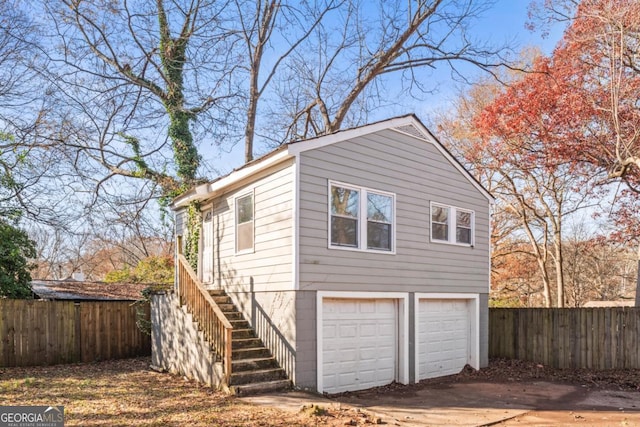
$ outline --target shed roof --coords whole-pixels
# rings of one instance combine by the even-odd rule
[[[32,281],[32,290],[40,299],[59,300],[73,300],[77,301],[84,300],[121,300],[134,301],[142,298],[141,292],[149,285],[143,284],[117,283],[94,282],[69,280],[56,281],[52,280],[42,281]]]
[[[635,306],[635,300],[614,300],[610,301],[589,301],[582,306],[588,308],[611,307],[631,307]]]

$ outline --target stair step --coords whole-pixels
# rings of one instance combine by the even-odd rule
[[[237,330],[244,329],[251,329],[251,327],[250,323],[246,320],[242,319],[238,320],[232,320],[228,319],[232,326],[234,330],[239,329]]]
[[[263,393],[278,391],[283,391],[291,388],[291,384],[290,380],[282,379],[283,380],[278,380],[261,382],[248,384],[231,386],[230,388],[232,393],[241,396],[253,395]]]
[[[247,348],[262,347],[263,345],[262,341],[258,338],[253,337],[251,338],[237,338],[239,339],[233,338],[232,341],[232,349],[234,350],[242,348]]]
[[[286,378],[285,371],[281,368],[272,368],[270,369],[252,370],[248,371],[232,372],[229,385],[240,385],[259,382],[272,381]]]
[[[234,328],[232,331],[232,337],[234,340],[239,339],[245,339],[256,338],[253,329],[249,328],[239,329]]]
[[[230,297],[228,296],[214,296],[212,297],[215,303],[219,305],[224,304],[232,304],[232,301]]]
[[[253,370],[274,369],[279,367],[277,361],[272,357],[262,357],[260,358],[252,358],[236,360],[232,360],[232,373],[241,372]]]
[[[222,290],[208,290],[211,296],[232,326],[232,365],[228,388],[233,394],[246,395],[291,389],[291,381],[287,379],[285,371],[279,367],[278,363],[260,339],[256,337],[254,330],[241,312],[235,306],[232,299]]]
[[[240,320],[244,320],[242,313],[235,311],[230,311],[232,312],[226,311],[228,312],[222,312],[229,321]]]
[[[237,311],[234,304],[232,303],[221,303],[223,304],[218,304],[218,306],[223,313],[232,312],[237,312]]]
[[[248,348],[244,348],[232,350],[232,360],[242,360],[258,358],[264,358],[271,357],[270,351],[266,347],[260,346],[262,347]]]

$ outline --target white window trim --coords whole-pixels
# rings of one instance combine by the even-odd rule
[[[397,226],[396,209],[396,194],[389,192],[366,187],[329,180],[328,183],[328,197],[327,201],[328,217],[328,227],[327,234],[328,248],[332,249],[383,254],[388,254],[395,255],[396,251],[396,230]],[[331,187],[335,186],[359,191],[359,210],[357,235],[358,247],[348,246],[333,245],[331,239],[331,227],[332,215],[331,210],[332,196]],[[393,198],[392,199],[391,250],[377,249],[367,248],[367,201],[366,196],[369,192]]]
[[[434,243],[454,245],[473,248],[475,245],[475,211],[466,208],[462,208],[455,206],[437,202],[430,202],[429,219],[430,242]],[[448,240],[433,239],[433,223],[432,214],[434,206],[447,209],[449,210],[448,235]],[[456,241],[457,217],[456,213],[459,211],[467,212],[471,214],[471,243],[459,243]]]
[[[255,228],[255,192],[253,189],[249,191],[239,194],[234,197],[234,229],[235,239],[234,237],[235,245],[235,254],[238,255],[253,253],[255,252],[255,241],[256,237]],[[237,206],[238,200],[250,195],[252,197],[253,219],[252,218],[253,232],[253,244],[251,248],[239,251],[238,248],[238,208]]]

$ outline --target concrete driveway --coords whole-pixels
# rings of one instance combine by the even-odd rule
[[[242,398],[259,405],[273,406],[298,412],[302,405],[313,403],[326,407],[338,405],[362,409],[375,414],[385,425],[410,426],[485,426],[489,425],[512,426],[544,426],[567,425],[598,426],[640,426],[640,391],[616,391],[591,389],[585,386],[539,381],[503,381],[469,380],[458,382],[439,384],[421,384],[406,386],[394,386],[327,397],[300,392],[258,396]]]

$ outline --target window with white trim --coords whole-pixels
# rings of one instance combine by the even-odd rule
[[[379,251],[394,252],[395,220],[395,194],[338,183],[330,183],[329,206],[330,217],[329,246],[333,248]]]
[[[236,238],[236,253],[248,252],[253,251],[254,245],[254,202],[253,193],[239,197],[235,199]]]
[[[464,209],[437,203],[431,203],[431,240],[434,242],[439,242],[471,246],[473,245],[474,213],[472,210]]]

